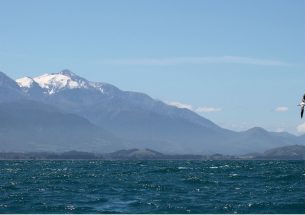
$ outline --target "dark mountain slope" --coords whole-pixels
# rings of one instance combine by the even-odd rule
[[[76,150],[94,152],[92,151],[105,152],[111,152],[124,147],[119,139],[89,122],[89,121],[74,114],[70,114],[64,113],[53,107],[37,102],[22,100],[21,101],[0,104],[0,151],[22,152],[25,151],[61,151]]]

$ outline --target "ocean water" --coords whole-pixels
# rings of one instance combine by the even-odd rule
[[[0,161],[0,213],[305,213],[305,161],[300,161]]]

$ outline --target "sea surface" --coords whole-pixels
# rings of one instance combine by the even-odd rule
[[[0,161],[0,213],[187,213],[305,213],[305,161],[299,161],[78,161]]]

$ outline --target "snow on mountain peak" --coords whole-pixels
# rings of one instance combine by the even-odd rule
[[[110,87],[106,84],[98,82],[91,82],[79,76],[68,70],[62,70],[61,72],[55,73],[45,74],[34,78],[28,77],[24,77],[16,80],[16,83],[26,92],[31,88],[35,86],[42,88],[44,91],[44,93],[51,95],[63,90],[68,89],[90,89],[95,90],[103,94],[107,93],[104,88],[106,87],[108,92]]]
[[[29,88],[33,85],[34,81],[32,78],[28,77],[25,77],[21,78],[16,80],[16,81],[19,86],[23,88]]]
[[[63,89],[87,88],[90,86],[88,81],[76,75],[68,70],[64,70],[58,73],[45,74],[34,78],[35,82],[37,82],[41,88],[47,89],[47,90],[49,94],[53,94]]]
[[[78,76],[72,72],[68,70],[63,70],[63,71],[56,73],[46,74],[33,78],[34,81],[42,88],[46,90],[49,95],[53,94],[65,89],[93,89],[99,91],[99,92],[104,94],[105,93],[103,88],[105,84],[96,82],[90,82],[83,78]]]

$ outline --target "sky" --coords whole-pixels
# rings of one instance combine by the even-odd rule
[[[110,0],[29,0],[25,1],[15,0],[0,0],[0,70],[15,79],[25,76],[36,76],[68,69],[89,80],[111,83],[123,90],[143,92],[155,98],[176,106],[188,108],[209,119],[222,127],[238,131],[246,130],[254,126],[262,127],[270,131],[285,131],[296,134],[305,133],[305,119],[300,119],[300,110],[297,106],[305,92],[305,0],[258,0],[254,1],[234,0]]]

